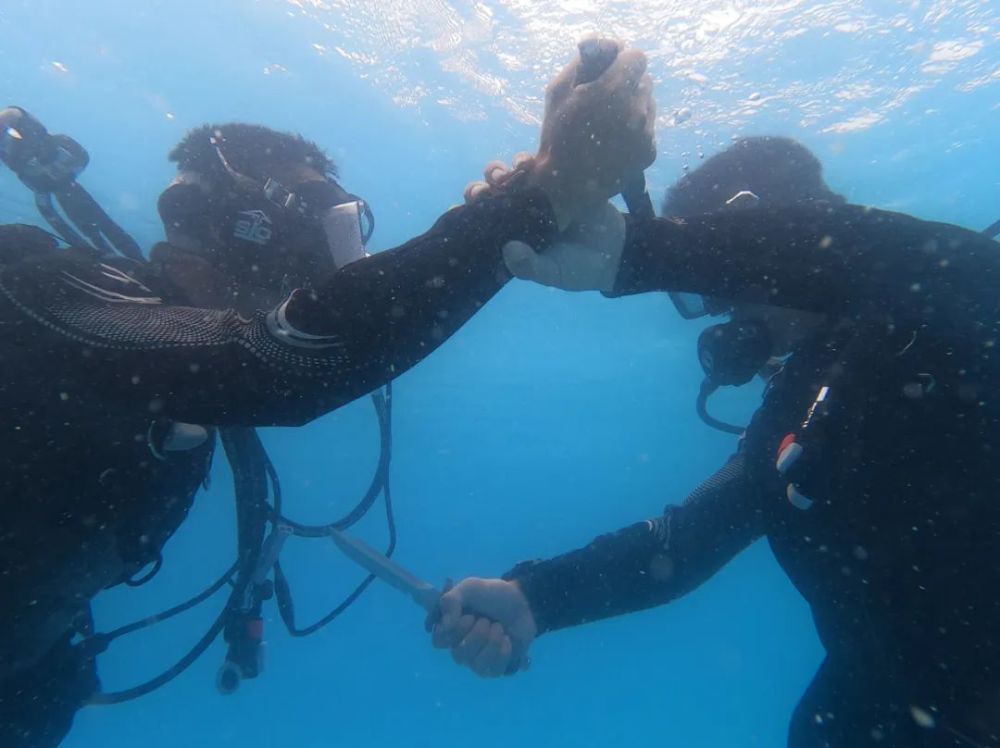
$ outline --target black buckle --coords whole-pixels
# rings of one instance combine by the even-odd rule
[[[289,209],[295,206],[297,202],[297,195],[272,178],[268,177],[263,189],[264,196],[271,202],[285,209]]]

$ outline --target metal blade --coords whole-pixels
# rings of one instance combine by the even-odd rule
[[[441,592],[432,585],[416,576],[364,542],[337,530],[331,530],[330,535],[337,547],[354,562],[375,576],[408,595],[429,612],[436,610]]]

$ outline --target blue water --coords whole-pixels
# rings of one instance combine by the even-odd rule
[[[17,104],[86,145],[92,160],[82,182],[147,247],[162,237],[154,202],[174,171],[164,156],[186,129],[208,121],[244,120],[302,132],[336,157],[345,186],[369,200],[379,219],[372,250],[389,248],[426,229],[491,158],[535,147],[542,86],[587,30],[609,30],[649,51],[660,105],[659,161],[649,174],[657,198],[671,181],[738,135],[770,133],[798,136],[823,159],[830,184],[853,200],[981,229],[1000,213],[1000,13],[988,2],[697,3],[494,0],[475,3],[242,0],[5,0],[0,10],[0,105]],[[218,643],[192,668],[160,692],[128,705],[82,711],[66,747],[197,746],[780,746],[792,708],[822,655],[806,608],[763,545],[758,543],[697,592],[667,607],[544,637],[536,643],[531,672],[500,681],[479,681],[428,646],[419,610],[392,590],[375,586],[340,620],[309,640],[291,640],[269,608],[266,673],[229,698],[216,694],[213,675],[224,654]],[[617,300],[512,284],[436,354],[397,382],[393,478],[401,540],[396,557],[430,580],[501,573],[518,560],[560,553],[677,502],[728,456],[733,440],[708,430],[694,417],[696,325],[682,322],[660,295]],[[364,399],[299,430],[267,430],[265,440],[282,475],[290,513],[316,521],[342,513],[363,491],[378,453],[374,420]],[[201,495],[188,521],[168,546],[163,571],[147,588],[111,591],[97,600],[97,620],[102,629],[154,611],[196,592],[230,563],[234,553],[233,502],[226,466],[219,459],[212,488]],[[175,661],[209,624],[221,600],[116,646],[100,662],[105,688],[132,685]],[[295,541],[284,554],[303,622],[320,615],[361,578],[327,543]],[[0,172],[0,219],[36,221],[24,190],[8,172]],[[760,391],[750,387],[720,398],[717,408],[733,421],[749,417]],[[373,542],[384,543],[381,519],[374,511],[359,532]]]

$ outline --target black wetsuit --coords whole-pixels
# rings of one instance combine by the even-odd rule
[[[124,581],[154,559],[185,516],[208,471],[215,438],[187,451],[165,451],[161,442],[175,422],[208,427],[301,425],[374,389],[409,369],[447,339],[505,284],[500,249],[507,240],[520,239],[542,245],[556,232],[547,199],[537,191],[512,189],[446,213],[429,232],[401,246],[347,266],[314,292],[295,291],[278,309],[245,320],[233,312],[191,308],[154,263],[139,265],[121,259],[100,261],[80,250],[57,250],[44,233],[30,227],[0,227],[0,355],[6,375],[0,388],[0,517],[0,746],[23,748],[56,745],[68,729],[74,712],[98,686],[94,663],[70,645],[73,622],[99,590]]]
[[[1000,403],[1000,246],[987,238],[956,227],[848,206],[754,211],[690,219],[683,225],[663,220],[631,223],[615,296],[662,289],[695,292],[721,298],[770,303],[830,315],[829,329],[798,348],[771,382],[735,456],[681,504],[668,506],[663,516],[599,538],[586,547],[553,559],[522,563],[507,575],[520,580],[543,632],[665,603],[697,587],[757,538],[766,537],[779,563],[810,605],[827,657],[793,716],[788,743],[795,748],[1000,745]],[[804,441],[803,457],[787,475],[780,474],[775,461],[784,436],[796,433],[823,385],[830,386],[819,431]],[[787,500],[789,483],[814,503],[804,511]]]

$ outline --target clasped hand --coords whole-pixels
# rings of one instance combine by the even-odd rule
[[[481,677],[492,678],[514,673],[528,666],[528,649],[537,635],[537,626],[529,605],[517,582],[495,579],[467,578],[446,592],[439,602],[439,614],[427,624],[435,648],[450,649],[456,663],[467,667]]]
[[[530,183],[544,190],[550,201],[562,234],[559,242],[541,254],[522,242],[511,242],[502,248],[505,264],[514,276],[569,290],[612,290],[620,261],[625,232],[624,219],[607,201],[620,191],[626,175],[650,166],[655,157],[655,106],[644,53],[619,48],[614,62],[594,81],[577,85],[581,60],[576,60],[557,75],[547,88],[545,116],[538,153],[516,155],[511,169],[501,162],[491,162],[486,168],[483,181],[468,185],[464,198],[471,202],[484,192],[503,185],[515,172],[527,172]],[[427,621],[435,647],[451,650],[454,660],[482,677],[498,677],[527,667],[529,647],[539,633],[528,600],[515,580],[467,578],[442,595],[439,618]]]
[[[613,290],[625,237],[624,218],[606,201],[619,192],[626,176],[649,166],[655,158],[655,103],[652,96],[652,79],[646,72],[646,57],[640,50],[620,49],[613,63],[591,83],[577,84],[581,62],[578,58],[557,75],[547,88],[545,115],[538,153],[516,155],[511,168],[496,160],[487,165],[483,181],[472,183],[464,191],[467,202],[507,181],[514,173],[527,172],[529,183],[545,191],[562,232],[559,242],[541,254],[522,242],[511,242],[502,249],[506,267],[513,276],[566,290]]]

